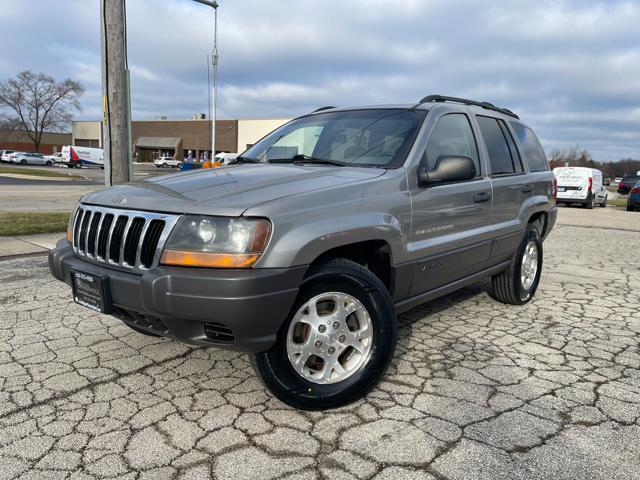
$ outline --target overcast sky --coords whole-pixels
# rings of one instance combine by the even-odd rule
[[[515,111],[536,129],[546,150],[580,144],[600,160],[614,160],[624,157],[640,158],[640,1],[396,0],[219,0],[219,118],[289,117],[304,113],[323,105],[341,106],[416,101],[426,94],[437,93],[488,101]],[[173,118],[189,118],[193,112],[208,112],[206,55],[211,51],[213,16],[210,8],[188,0],[128,0],[129,60],[132,78],[133,119],[149,119],[161,114]],[[78,119],[100,119],[100,35],[99,0],[0,0],[0,79],[6,79],[25,69],[79,80],[86,89]]]

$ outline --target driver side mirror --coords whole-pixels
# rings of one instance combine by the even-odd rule
[[[426,186],[461,181],[471,180],[476,177],[476,168],[474,162],[470,157],[459,155],[441,155],[437,160],[435,168],[429,173],[425,164],[421,165],[418,172],[418,180],[420,186]]]

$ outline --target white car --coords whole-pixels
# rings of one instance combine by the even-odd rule
[[[0,160],[1,162],[10,163],[10,155],[16,153],[16,151],[14,150],[0,150]]]
[[[182,162],[172,157],[167,156],[163,156],[155,159],[154,161],[154,165],[159,168],[166,168],[171,167],[175,168],[180,166]]]
[[[44,156],[46,157],[45,158],[50,160],[55,164],[59,164],[64,163],[65,159],[65,158],[62,153],[63,152],[58,152],[57,154]]]
[[[591,209],[597,205],[604,207],[606,206],[608,192],[604,180],[604,176],[600,170],[583,167],[558,167],[553,170],[556,177],[557,185],[557,204],[563,204],[580,203],[586,208]]]
[[[21,152],[19,153],[15,153],[10,156],[11,163],[22,165],[39,165],[52,166],[54,161],[45,157],[39,153],[27,153]]]

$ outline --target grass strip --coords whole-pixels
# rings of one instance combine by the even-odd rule
[[[0,174],[17,174],[22,175],[43,177],[56,178],[68,178],[83,179],[83,177],[76,175],[68,173],[51,171],[28,167],[20,167],[8,166],[0,165]]]
[[[0,236],[12,236],[27,235],[45,233],[52,233],[65,232],[68,224],[69,214],[62,212],[0,212]]]

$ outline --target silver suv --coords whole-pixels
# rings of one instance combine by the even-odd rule
[[[345,108],[324,107],[281,126],[223,168],[183,173],[110,188],[84,196],[70,222],[67,237],[48,256],[52,274],[72,287],[74,301],[86,307],[115,316],[140,333],[170,337],[190,343],[247,351],[258,376],[274,396],[301,410],[339,407],[362,397],[377,384],[390,363],[396,342],[397,315],[488,276],[492,277],[492,296],[504,303],[520,305],[532,300],[541,277],[544,241],[556,220],[554,176],[534,132],[510,111],[485,103],[450,97],[428,96],[415,105],[392,105]]]

